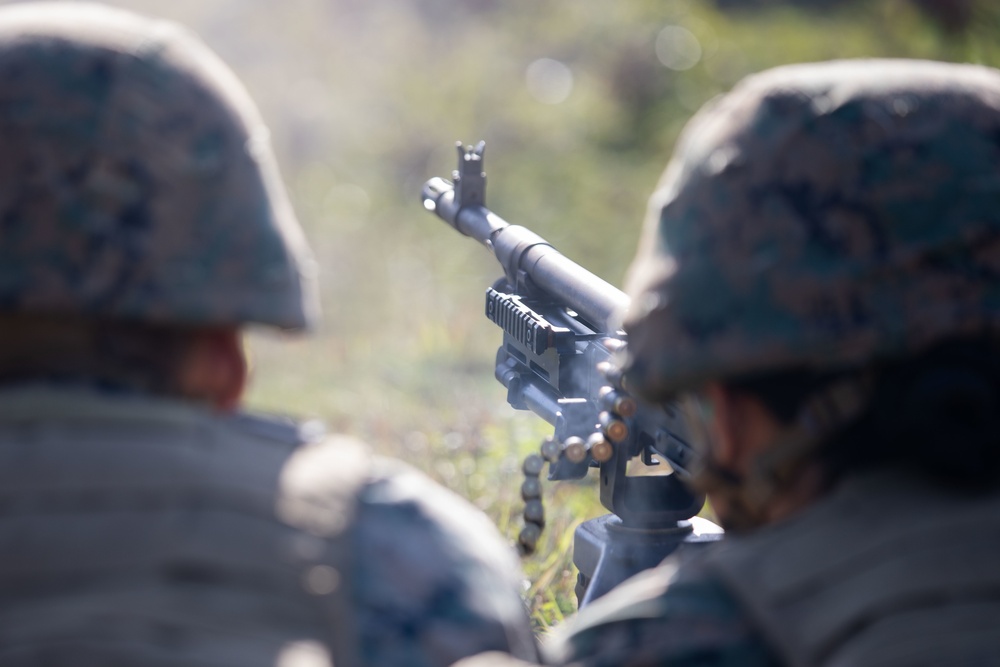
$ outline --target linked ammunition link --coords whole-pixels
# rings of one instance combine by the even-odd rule
[[[525,478],[521,488],[521,494],[525,504],[523,513],[525,525],[520,532],[518,540],[518,549],[522,556],[532,555],[535,551],[545,523],[544,514],[544,508],[542,503],[540,475],[544,467],[545,460],[539,454],[532,454],[525,458],[522,468]],[[542,446],[542,453],[546,452],[546,444],[555,444],[553,440],[549,437]]]
[[[614,456],[615,446],[623,441],[628,433],[628,425],[616,414],[605,412],[601,414],[600,430],[594,432],[585,440],[577,436],[571,436],[561,443],[549,436],[541,443],[539,454],[532,454],[525,458],[522,467],[525,478],[521,488],[521,495],[525,504],[523,512],[524,525],[518,536],[518,549],[523,557],[535,553],[545,522],[545,517],[540,476],[546,463],[555,464],[561,457],[576,464],[588,461],[593,465],[607,462]],[[604,405],[611,409],[619,409],[628,413],[634,404],[611,394],[610,388],[601,394],[609,398]]]

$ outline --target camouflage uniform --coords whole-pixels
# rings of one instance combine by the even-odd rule
[[[545,646],[550,664],[655,666],[738,665],[749,666],[986,665],[1000,665],[1000,640],[996,633],[996,619],[1000,617],[999,575],[995,563],[1000,544],[1000,495],[981,497],[948,492],[906,474],[874,473],[849,478],[831,495],[792,518],[746,535],[734,535],[702,552],[672,559],[631,579],[582,611]]]
[[[513,553],[479,511],[402,464],[371,457],[362,445],[284,420],[216,412],[204,405],[71,378],[0,386],[0,665],[200,666],[445,665],[478,651],[500,649],[531,659],[536,651],[519,592],[521,581]],[[0,315],[43,316],[72,324],[88,319],[198,327],[256,322],[299,330],[314,320],[317,312],[311,259],[279,179],[260,118],[237,80],[205,47],[178,27],[92,4],[34,4],[0,9],[0,282]]]
[[[582,610],[555,634],[545,646],[547,662],[551,664],[583,664],[595,667],[609,667],[618,665],[688,667],[711,665],[716,666],[769,667],[781,664],[763,641],[730,591],[695,559],[682,562],[683,557],[677,554],[656,568],[637,575]]]
[[[864,373],[871,363],[907,359],[937,343],[974,335],[997,336],[1000,320],[1000,72],[984,67],[927,62],[874,60],[836,62],[779,68],[750,78],[700,112],[689,125],[650,205],[644,239],[630,274],[629,355],[624,369],[627,386],[654,401],[697,389],[702,383],[791,368]],[[688,563],[673,558],[585,608],[548,643],[551,663],[585,665],[1000,665],[1000,590],[995,559],[1000,550],[1000,497],[995,490],[976,495],[948,488],[934,479],[886,469],[853,473],[796,515],[709,546]],[[827,434],[821,420],[809,425],[797,420],[789,447],[813,447],[819,437],[799,437],[799,430]],[[766,479],[774,468],[750,471]],[[949,455],[947,442],[941,442],[941,459]]]

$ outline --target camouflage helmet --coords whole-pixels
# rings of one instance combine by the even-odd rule
[[[905,60],[855,60],[781,67],[749,78],[698,113],[686,129],[650,205],[645,234],[629,278],[633,306],[626,323],[630,352],[625,376],[637,390],[661,398],[707,381],[791,368],[834,370],[862,367],[880,359],[904,357],[948,337],[996,332],[1000,324],[1000,72],[986,67]]]
[[[207,47],[179,26],[96,4],[40,3],[0,8],[0,313],[75,315],[191,325],[262,323],[289,329],[305,328],[317,312],[313,263],[279,176],[261,117],[237,78]]]

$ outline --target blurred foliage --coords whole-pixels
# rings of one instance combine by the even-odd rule
[[[425,179],[452,171],[455,140],[487,140],[488,205],[505,218],[531,227],[567,254],[611,282],[621,284],[638,237],[646,203],[684,122],[699,106],[749,73],[785,63],[849,57],[912,57],[1000,64],[1000,10],[987,0],[780,1],[772,0],[617,0],[613,2],[480,0],[119,0],[110,3],[177,20],[194,29],[239,73],[269,122],[282,169],[322,270],[326,321],[311,339],[295,340],[264,332],[251,335],[255,380],[248,402],[255,408],[323,418],[335,429],[357,434],[385,453],[406,459],[484,508],[511,537],[519,527],[519,459],[536,447],[547,428],[530,415],[513,413],[493,377],[492,361],[500,335],[482,315],[484,289],[500,273],[487,252],[422,211],[417,197]],[[540,557],[526,561],[528,596],[539,627],[547,627],[574,609],[569,549],[572,529],[579,521],[602,513],[591,481],[546,489],[550,519]]]

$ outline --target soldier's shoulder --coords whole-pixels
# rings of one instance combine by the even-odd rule
[[[359,491],[356,522],[352,529],[358,561],[354,580],[362,653],[371,664],[450,664],[469,655],[491,650],[505,651],[527,660],[536,657],[536,647],[519,593],[523,578],[512,546],[503,540],[492,522],[469,502],[400,461],[374,458],[369,482]]]
[[[770,667],[779,665],[739,604],[720,579],[688,554],[682,554],[668,559],[658,567],[639,574],[582,610],[546,644],[549,660],[557,664],[572,663],[593,667],[618,664],[680,666],[709,664]]]
[[[425,474],[398,460],[372,457],[368,479],[358,493],[358,524],[355,529],[361,542],[368,544],[372,552],[392,557],[393,552],[405,556],[412,567],[424,573],[428,581],[457,581],[464,578],[470,581],[478,577],[494,578],[508,582],[520,579],[520,570],[514,550],[500,535],[496,527],[483,512],[462,497],[429,478]]]
[[[361,441],[345,435],[327,435],[300,444],[286,463],[281,474],[281,487],[284,493],[314,505],[334,497],[351,506],[342,508],[350,516],[354,541],[380,547],[371,549],[375,558],[404,550],[412,571],[418,565],[428,571],[454,569],[457,565],[486,566],[512,576],[519,571],[512,547],[503,541],[493,523],[467,500],[446,488],[405,462],[376,455]]]
[[[521,579],[515,555],[486,516],[463,499],[403,462],[377,456],[361,441],[342,435],[322,435],[318,432],[311,437],[301,437],[279,471],[277,511],[281,520],[327,542],[338,553],[337,568],[349,573],[344,594],[348,596],[359,651],[365,664],[392,665],[447,665],[469,655],[490,650],[508,651],[527,659],[536,656],[534,642],[518,592]],[[287,442],[296,425],[252,420],[241,426],[246,432]]]

